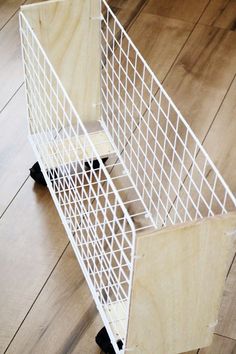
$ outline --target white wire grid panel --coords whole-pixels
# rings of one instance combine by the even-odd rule
[[[105,0],[103,0],[103,15],[101,31],[102,69],[102,117],[103,127],[128,170],[131,177],[155,223],[159,227],[224,213],[235,209],[236,203],[235,198],[191,129],[145,61],[107,4]]]
[[[92,133],[105,136],[110,145],[108,162],[105,166],[101,158],[101,147],[95,143],[93,137],[81,120],[40,43],[24,15],[20,13],[20,25],[27,97],[30,140],[40,163],[53,198],[110,337],[116,352],[120,352],[116,342],[120,338],[125,345],[126,339],[135,247],[136,232],[153,226],[157,228],[217,214],[226,213],[236,208],[236,200],[198,140],[136,48],[106,2],[101,0],[101,125],[98,132]],[[140,224],[135,221],[143,218],[147,221]],[[95,165],[94,159],[100,163]]]

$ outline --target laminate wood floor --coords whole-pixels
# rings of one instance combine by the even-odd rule
[[[29,1],[19,0],[0,0],[0,258],[0,353],[15,354],[37,353],[42,354],[66,353],[95,354],[101,353],[95,343],[94,338],[102,324],[81,271],[69,244],[66,235],[47,189],[35,185],[29,177],[29,168],[35,160],[26,137],[26,112],[18,26],[18,16],[19,6]],[[234,193],[236,192],[236,117],[236,0],[110,0],[111,6],[150,65],[185,116]],[[236,249],[232,249],[233,258],[231,262],[213,343],[209,348],[201,349],[188,354],[236,354]]]

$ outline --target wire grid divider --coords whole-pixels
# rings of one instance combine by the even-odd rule
[[[236,205],[236,199],[230,190],[194,133],[141,55],[112,11],[105,0],[102,1],[101,42],[102,57],[101,61],[102,125],[114,147],[114,149],[121,158],[139,192],[140,196],[145,204],[147,211],[158,228],[172,224],[182,223],[217,214],[222,214],[235,209]]]
[[[118,354],[117,339],[121,339],[125,345],[126,341],[135,248],[136,232],[152,226],[158,228],[227,212],[235,209],[236,202],[235,198],[198,140],[117,19],[105,0],[101,0],[101,24],[100,28],[101,48],[101,127],[108,137],[113,148],[113,164],[105,166],[86,129],[40,43],[24,15],[20,13],[20,28],[26,87],[28,112],[29,138],[42,169],[52,196],[78,259],[115,350]],[[147,226],[138,227],[133,223],[136,216],[145,216],[148,221]],[[126,178],[126,187],[121,189],[115,180]],[[121,176],[113,176],[111,172],[114,167],[120,166]],[[135,214],[130,207],[134,202],[139,212]],[[93,160],[98,160],[99,168],[93,168]]]
[[[20,28],[27,98],[29,133],[29,138],[44,174],[46,181],[87,281],[99,311],[110,336],[115,350],[120,353],[117,343],[117,339],[121,339],[125,344],[127,329],[130,292],[133,269],[134,251],[136,230],[132,218],[137,215],[128,213],[127,204],[135,202],[140,205],[141,214],[145,215],[146,211],[129,177],[124,171],[125,167],[119,161],[119,157],[115,154],[116,166],[121,165],[122,174],[119,179],[126,178],[130,184],[123,190],[116,189],[115,182],[116,177],[112,178],[108,172],[110,166],[105,166],[98,153],[85,127],[63,87],[48,58],[25,16],[21,12],[20,17]],[[133,200],[122,200],[122,192],[130,189]],[[93,160],[98,160],[99,168],[93,168]],[[85,166],[85,162],[89,165],[89,169]]]

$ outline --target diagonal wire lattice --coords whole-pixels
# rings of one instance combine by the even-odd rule
[[[136,236],[138,232],[154,227],[161,228],[171,224],[175,224],[228,212],[235,209],[236,201],[232,193],[196,137],[119,22],[105,0],[101,0],[100,34],[101,42],[101,112],[99,132],[104,135],[111,146],[108,163],[105,165],[86,126],[82,121],[40,42],[23,13],[20,13],[20,28],[27,98],[29,135],[32,146],[39,161],[50,191],[89,286],[116,352],[123,352],[125,348],[128,322]],[[117,343],[118,338],[123,341],[123,349],[119,350]],[[94,167],[93,160],[98,161],[98,165]],[[145,219],[140,223],[136,221]]]

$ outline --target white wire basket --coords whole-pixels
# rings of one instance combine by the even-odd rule
[[[148,234],[170,226],[192,222],[234,211],[236,206],[235,198],[197,138],[121,25],[105,0],[57,0],[22,7],[20,15],[20,28],[27,98],[29,138],[42,170],[53,199],[93,296],[116,353],[132,351],[138,353],[151,353],[129,346],[127,336],[130,322],[132,295],[134,284],[133,274],[138,255],[136,243],[138,235]],[[123,349],[118,349],[117,340],[123,341]],[[168,354],[159,348],[155,353]],[[175,348],[173,353],[179,353],[181,349]],[[188,350],[194,349],[190,343]]]

